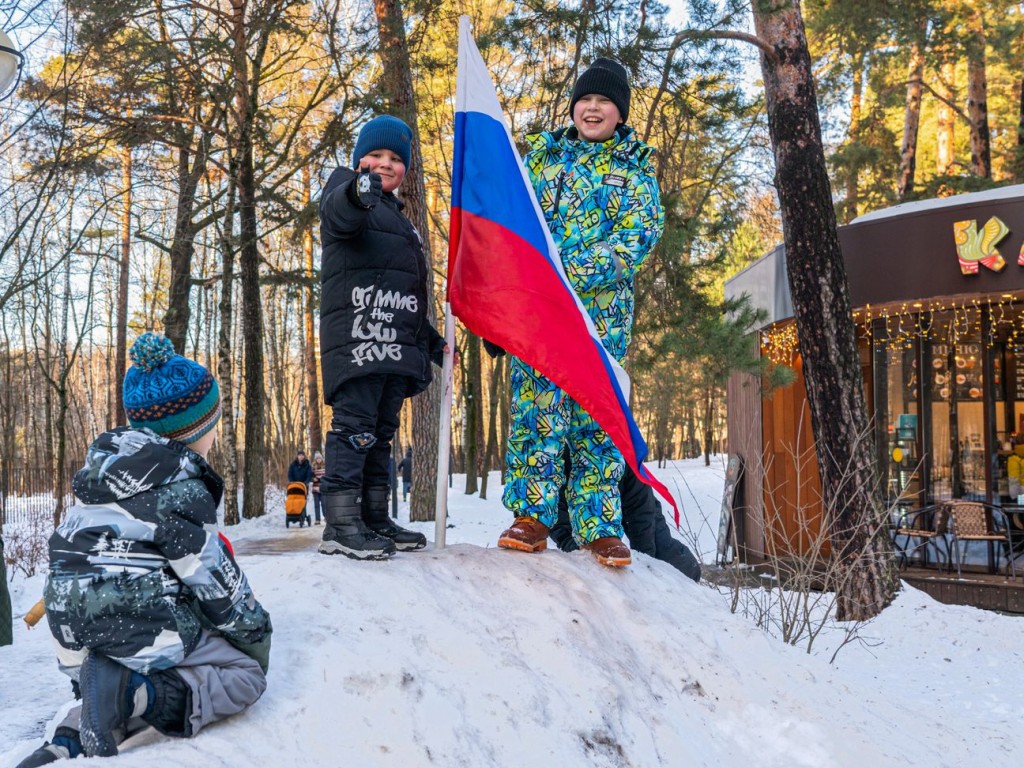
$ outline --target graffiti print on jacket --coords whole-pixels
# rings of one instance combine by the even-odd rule
[[[415,315],[418,310],[418,300],[414,294],[402,294],[397,291],[384,291],[373,285],[365,287],[354,287],[352,293],[352,302],[356,312],[352,328],[352,338],[359,342],[353,350],[353,361],[361,367],[365,362],[383,360],[387,358],[397,361],[402,360],[402,349],[400,344],[396,342],[399,333],[394,326],[396,314],[400,312],[407,312]]]

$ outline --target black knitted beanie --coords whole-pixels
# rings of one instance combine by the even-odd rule
[[[570,118],[576,103],[583,97],[590,94],[597,94],[607,97],[618,107],[623,123],[628,120],[630,101],[630,90],[627,71],[620,63],[608,58],[597,58],[591,64],[579,77],[574,86],[569,107]]]

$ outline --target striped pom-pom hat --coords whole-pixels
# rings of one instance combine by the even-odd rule
[[[129,352],[133,364],[124,377],[123,395],[124,405],[129,424],[136,428],[148,428],[156,433],[184,443],[192,443],[208,432],[216,425],[221,413],[219,389],[216,379],[205,367],[176,353],[170,340],[159,334],[148,332],[141,335],[134,343]]]

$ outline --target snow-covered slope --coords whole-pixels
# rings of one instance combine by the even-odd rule
[[[108,762],[124,766],[530,766],[894,766],[1015,765],[1024,746],[1019,719],[1024,706],[1021,619],[942,605],[909,588],[875,623],[860,632],[873,643],[847,646],[829,666],[831,636],[824,638],[816,656],[779,643],[730,611],[725,594],[689,581],[670,567],[640,555],[628,570],[605,569],[584,553],[527,554],[496,549],[492,543],[509,519],[497,500],[481,501],[454,488],[447,549],[399,555],[388,563],[362,563],[314,554],[320,528],[283,530],[282,512],[232,530],[241,562],[276,623],[269,690],[248,713],[180,742],[144,732]],[[0,650],[0,766],[14,765],[53,727],[53,712],[70,697],[68,682],[56,670],[44,625],[30,632],[18,623],[14,646]],[[667,477],[691,516],[716,507],[722,474],[720,461],[707,470],[698,462],[678,462]],[[42,584],[39,578],[14,581],[16,610],[27,610]],[[421,527],[432,538],[432,523]]]

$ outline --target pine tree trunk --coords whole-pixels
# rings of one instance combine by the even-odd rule
[[[400,190],[406,214],[421,236],[424,252],[430,273],[427,280],[427,320],[437,328],[437,314],[434,303],[433,272],[422,159],[417,122],[417,113],[410,66],[410,57],[404,29],[404,16],[400,0],[373,0],[379,28],[379,52],[382,64],[381,89],[391,113],[405,121],[413,131],[411,166]],[[416,521],[434,521],[436,513],[435,479],[437,472],[438,429],[442,391],[436,374],[434,381],[428,389],[413,400],[413,424],[414,474],[410,504],[410,519]]]
[[[821,479],[824,507],[829,515],[831,544],[843,571],[837,588],[837,614],[841,621],[872,617],[889,604],[899,586],[877,486],[875,459],[868,426],[858,350],[822,141],[811,63],[798,0],[754,0],[754,20],[757,36],[774,48],[777,62],[761,54],[770,134],[776,165],[776,185],[780,203],[789,279]]]
[[[483,466],[479,497],[483,500],[487,498],[489,471],[494,465],[498,442],[498,430],[497,426],[499,398],[498,393],[503,386],[504,378],[502,374],[505,356],[501,356],[494,359],[490,382],[488,404],[488,420],[486,444],[483,459]]]
[[[464,437],[466,484],[465,494],[476,494],[479,488],[478,483],[480,452],[483,446],[482,433],[482,392],[481,345],[479,337],[467,331],[465,377],[463,381],[463,395],[465,412]]]
[[[264,515],[265,405],[263,330],[261,295],[259,280],[259,249],[256,210],[256,186],[253,155],[253,136],[256,99],[255,84],[250,82],[249,58],[247,50],[246,19],[246,0],[232,0],[232,38],[236,85],[233,102],[235,123],[233,134],[237,154],[236,177],[239,216],[241,292],[244,358],[245,412],[245,433],[242,516],[247,519]]]
[[[324,446],[317,363],[315,316],[317,311],[316,288],[318,283],[315,274],[313,225],[312,220],[303,235],[303,245],[306,280],[304,322],[305,343],[304,352],[304,368],[308,409],[308,427],[309,443],[312,451],[322,450]],[[302,178],[303,188],[302,199],[304,208],[311,205],[311,177],[310,166],[308,162],[302,166]]]
[[[222,452],[225,458],[217,468],[224,481],[224,525],[235,525],[240,521],[238,503],[238,463],[232,359],[233,298],[235,256],[231,235],[234,226],[235,190],[233,181],[229,180],[229,184],[221,233],[222,273],[219,310],[218,359],[218,377],[220,388],[222,415],[220,423]]]
[[[206,153],[205,140],[201,140],[197,146],[194,158],[188,147],[179,148],[177,177],[178,193],[175,214],[174,234],[169,252],[169,259],[171,272],[168,290],[168,307],[164,319],[164,332],[179,353],[186,354],[185,344],[191,318],[190,309],[191,271],[196,227],[193,221],[198,185],[206,169]]]
[[[116,315],[115,357],[112,388],[115,392],[115,409],[110,427],[127,423],[123,402],[123,390],[121,385],[127,369],[127,325],[129,276],[131,245],[132,173],[132,149],[125,145],[122,149],[122,209],[120,255],[118,277],[118,297],[115,309]]]
[[[955,126],[956,116],[951,104],[955,103],[956,95],[956,76],[955,61],[947,60],[941,65],[939,82],[937,88],[940,98],[937,109],[937,137],[936,171],[939,176],[950,174],[955,158]]]
[[[853,78],[851,100],[849,134],[849,143],[855,145],[859,143],[860,137],[860,126],[862,118],[864,66],[864,56],[862,52],[856,58],[852,71]],[[847,222],[851,221],[859,215],[859,169],[860,165],[855,158],[858,153],[854,152],[848,163],[846,184],[847,190],[845,210]]]
[[[1019,88],[1017,138],[1014,158],[1012,164],[1014,180],[1019,184],[1024,178],[1024,79],[1021,79],[1018,84]]]
[[[924,34],[928,21],[924,21],[921,28],[921,38],[912,42],[908,71],[908,78],[905,102],[904,124],[900,155],[900,164],[897,189],[899,200],[906,200],[913,191],[915,179],[917,145],[920,120],[925,59],[924,52]]]
[[[967,109],[970,128],[971,172],[978,177],[991,178],[991,159],[990,136],[987,107],[986,42],[983,17],[980,9],[976,7],[972,11],[970,19],[970,40],[967,48],[968,60]]]
[[[266,447],[268,456],[280,456],[285,449],[286,444],[297,438],[287,405],[287,396],[285,384],[284,365],[285,359],[279,337],[282,322],[287,322],[287,311],[284,320],[279,316],[281,299],[275,286],[269,289],[269,294],[266,298],[266,316],[267,338],[264,347],[267,355],[265,372],[269,383],[267,400],[270,413],[266,431],[271,438]]]

